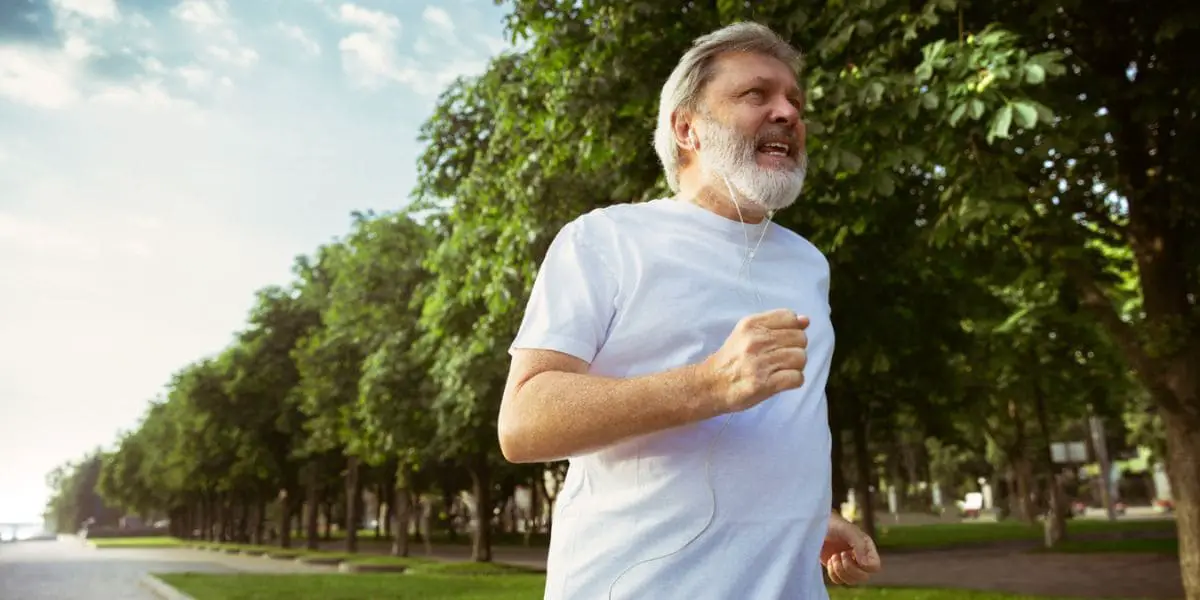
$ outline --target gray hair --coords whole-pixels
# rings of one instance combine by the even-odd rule
[[[669,187],[674,192],[679,192],[680,153],[674,136],[672,117],[680,109],[694,111],[699,108],[703,90],[714,74],[713,63],[719,55],[729,52],[744,52],[764,55],[778,59],[788,65],[798,74],[803,66],[800,52],[763,24],[744,22],[730,25],[695,39],[692,47],[684,54],[662,88],[656,128],[654,134],[653,145],[663,167]]]

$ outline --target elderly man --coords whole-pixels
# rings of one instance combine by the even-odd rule
[[[835,583],[857,584],[881,567],[873,540],[832,511],[830,440],[824,389],[835,344],[828,303],[829,265],[823,254],[803,237],[771,222],[775,212],[792,204],[801,192],[806,170],[803,92],[797,82],[800,54],[764,26],[742,22],[697,39],[663,87],[654,144],[675,197],[597,209],[570,222],[556,236],[542,264],[511,353],[513,359],[499,418],[499,440],[505,456],[512,462],[571,461],[565,484],[558,496],[548,562],[547,599],[827,599],[821,566]]]

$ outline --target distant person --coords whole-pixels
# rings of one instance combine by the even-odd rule
[[[548,560],[547,599],[817,600],[827,598],[821,566],[835,583],[858,584],[882,567],[874,542],[858,528],[832,512],[830,438],[825,391],[835,342],[828,301],[830,272],[827,260],[811,242],[771,221],[776,211],[793,204],[802,190],[807,165],[799,53],[764,26],[743,22],[698,38],[663,86],[654,143],[674,197],[595,210],[568,223],[556,236],[543,262],[512,349],[512,363],[499,417],[499,438],[504,455],[512,462],[530,463],[570,459],[570,468],[556,505]]]

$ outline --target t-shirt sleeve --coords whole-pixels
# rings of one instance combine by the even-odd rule
[[[586,238],[586,227],[577,219],[563,227],[552,242],[540,267],[520,327],[510,349],[541,349],[558,351],[582,359],[590,364],[605,341],[614,313],[617,287],[615,275],[602,253],[600,245]]]

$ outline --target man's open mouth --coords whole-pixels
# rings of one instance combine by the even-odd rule
[[[757,151],[766,154],[773,156],[786,157],[790,157],[792,148],[789,144],[781,142],[770,142],[768,143],[761,144],[757,147]]]

